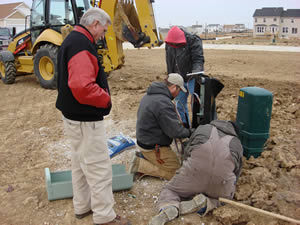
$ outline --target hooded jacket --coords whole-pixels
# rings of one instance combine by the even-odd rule
[[[155,148],[156,143],[161,146],[169,146],[172,142],[173,138],[185,138],[190,136],[190,131],[183,126],[180,121],[176,112],[175,107],[172,101],[173,98],[166,84],[159,82],[153,82],[149,87],[146,94],[142,99],[137,113],[136,136],[137,140],[137,144],[141,147],[145,149],[151,149]]]
[[[170,29],[165,40],[166,44],[165,46],[166,54],[167,71],[169,75],[169,73],[173,73],[175,72],[181,74],[185,82],[187,81],[186,73],[204,71],[204,62],[205,62],[203,54],[202,39],[198,36],[187,32],[175,26]]]
[[[230,122],[221,120],[213,120],[210,124],[202,125],[198,126],[198,127],[193,134],[192,134],[184,151],[185,155],[185,158],[188,158],[191,154],[192,151],[197,151],[201,150],[198,147],[198,146],[207,142],[210,137],[212,129],[213,126],[217,128],[218,134],[220,138],[224,137],[226,135],[232,136],[233,137],[230,142],[229,144],[229,148],[234,164],[234,173],[237,178],[237,180],[240,175],[242,167],[242,163],[243,149],[240,141],[237,135],[233,126]]]
[[[234,195],[237,180],[240,174],[242,166],[242,160],[243,148],[237,136],[234,128],[231,122],[227,121],[215,120],[208,124],[199,126],[191,136],[187,146],[184,150],[188,156],[183,162],[183,164],[171,181],[164,187],[160,195],[159,202],[159,209],[171,205],[179,208],[181,197],[191,198],[200,193],[206,195],[206,207],[200,211],[198,213],[204,216],[211,210],[222,205],[218,200],[220,197],[230,199],[232,199]]]

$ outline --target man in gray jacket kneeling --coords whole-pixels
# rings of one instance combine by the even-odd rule
[[[137,152],[132,161],[129,172],[134,174],[138,173],[151,176],[158,177],[169,180],[173,177],[180,164],[175,153],[170,146],[174,138],[189,138],[192,132],[188,129],[184,127],[176,112],[175,106],[172,101],[179,93],[181,91],[186,92],[182,76],[176,73],[171,73],[164,82],[153,82],[149,87],[146,94],[142,99],[137,113],[136,136],[140,152]]]
[[[149,225],[163,225],[167,222],[174,219],[180,215],[196,212],[203,216],[208,212],[216,207],[220,206],[219,197],[232,199],[235,191],[236,183],[241,173],[243,149],[240,141],[238,137],[238,129],[235,123],[229,121],[215,120],[208,124],[199,126],[191,136],[184,151],[184,159],[183,164],[176,174],[166,185],[163,189],[160,194],[158,203],[159,213],[150,220]]]

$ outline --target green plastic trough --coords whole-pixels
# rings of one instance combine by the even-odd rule
[[[63,199],[68,198],[73,198],[72,179],[71,170],[63,171],[50,172],[50,168],[45,168],[45,179],[48,196],[48,200],[52,201],[53,200]],[[117,191],[130,189],[133,185],[133,175],[126,173],[125,165],[119,164],[112,164],[112,171],[113,175],[112,180],[112,187],[113,191]]]

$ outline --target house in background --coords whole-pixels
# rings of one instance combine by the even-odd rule
[[[223,25],[223,32],[226,33],[238,33],[247,31],[246,26],[245,28],[245,24],[228,24],[226,25],[227,24]]]
[[[222,32],[223,30],[223,26],[219,24],[210,24],[206,26],[206,29],[208,33]]]
[[[16,2],[18,3],[0,4],[0,27],[6,27],[12,29],[15,27],[16,31],[17,34],[25,29],[25,24],[26,16],[31,14],[30,13],[30,7],[23,2]],[[28,28],[29,27],[29,23],[27,22],[27,27]],[[29,17],[28,16],[26,21],[29,21]]]
[[[269,7],[271,8],[266,8],[258,9],[253,13],[254,23],[253,36],[256,37],[268,35],[275,35],[279,37],[286,38],[300,38],[300,9],[289,9],[285,10],[281,7],[277,8],[273,8]]]
[[[195,24],[197,25],[193,25],[186,28],[186,32],[187,31],[191,33],[199,35],[203,33],[204,33],[204,27],[201,25]]]
[[[233,32],[240,33],[241,32],[245,32],[247,30],[245,26],[245,24],[235,24],[233,30]]]
[[[230,24],[224,24],[223,27],[223,32],[228,33],[232,33],[234,28],[234,25]]]

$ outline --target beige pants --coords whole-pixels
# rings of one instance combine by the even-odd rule
[[[63,117],[65,132],[70,141],[72,153],[71,161],[72,167],[73,202],[75,214],[82,214],[91,210],[93,211],[93,219],[94,223],[106,223],[112,221],[116,216],[116,215],[113,209],[114,201],[112,190],[112,167],[107,148],[107,142],[106,133],[104,125],[104,121],[90,122],[84,122],[74,121],[64,118]]]
[[[146,159],[138,158],[139,162],[138,172],[145,173],[143,174],[152,176],[159,177],[169,180],[173,177],[176,171],[180,166],[180,164],[175,153],[175,152],[172,151],[171,147],[160,147],[160,150],[159,159],[163,160],[160,163],[159,161],[155,150],[147,150],[140,148],[145,158]]]

